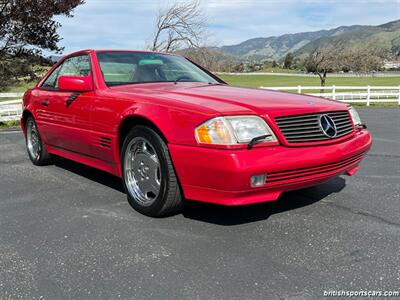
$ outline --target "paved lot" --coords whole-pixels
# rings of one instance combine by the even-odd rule
[[[125,199],[120,180],[105,173],[65,160],[49,167],[35,167],[28,161],[22,136],[19,132],[0,132],[0,299],[96,299],[121,298],[194,299],[321,299],[324,290],[400,290],[400,108],[360,109],[361,115],[374,135],[375,145],[356,176],[339,178],[318,187],[284,194],[277,202],[238,208],[229,208],[192,203],[182,214],[162,219],[152,219],[141,215],[132,210]]]

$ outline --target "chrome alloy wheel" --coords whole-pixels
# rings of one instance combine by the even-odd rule
[[[128,191],[135,200],[142,206],[149,206],[153,204],[160,192],[161,180],[161,173],[159,160],[156,151],[149,141],[142,137],[136,137],[130,141],[126,149],[124,160],[124,177]]]
[[[27,138],[27,147],[30,155],[33,159],[38,160],[40,156],[42,148],[40,139],[38,131],[35,123],[31,118],[27,123],[26,128],[27,128],[26,132]]]

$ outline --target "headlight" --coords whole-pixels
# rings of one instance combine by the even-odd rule
[[[349,111],[352,119],[355,126],[363,124],[362,123],[360,117],[357,111],[351,106],[349,106]]]
[[[240,143],[249,143],[253,138],[265,135],[269,136],[263,140],[266,141],[278,141],[270,128],[261,117],[253,116],[231,116],[229,117],[217,117],[207,121],[199,126],[195,130],[196,141],[201,144],[233,145]]]

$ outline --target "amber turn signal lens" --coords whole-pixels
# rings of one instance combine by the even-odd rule
[[[212,142],[211,138],[208,132],[207,126],[205,125],[203,125],[198,128],[197,127],[197,132],[198,142],[206,144],[211,144]]]

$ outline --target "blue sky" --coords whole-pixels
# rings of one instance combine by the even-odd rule
[[[303,1],[291,0],[203,0],[201,4],[208,19],[208,36],[209,43],[218,46],[235,44],[254,37],[262,37],[307,31],[314,31],[322,29],[328,29],[344,25],[377,25],[400,18],[400,0],[377,0],[373,1],[363,0],[340,0],[336,1],[324,0]],[[64,54],[81,49],[89,48],[132,49],[143,49],[150,40],[154,29],[154,23],[159,10],[169,6],[172,1],[152,0],[86,0],[85,4],[75,9],[73,18],[57,17],[63,26],[58,30],[63,38],[60,45],[65,47]]]

